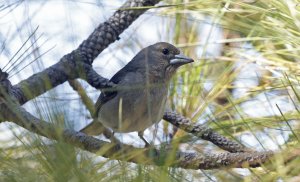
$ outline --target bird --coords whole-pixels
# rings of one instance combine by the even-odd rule
[[[145,146],[150,144],[143,138],[143,131],[161,120],[166,107],[169,84],[176,71],[181,66],[195,61],[194,60],[182,54],[180,50],[170,43],[164,42],[159,42],[142,49],[133,59],[113,76],[109,81],[116,85],[112,88],[102,91],[95,105],[94,121],[79,131],[88,135],[96,136],[101,134],[104,132],[103,127],[112,129],[114,132],[121,133],[138,132],[138,136],[145,142]]]

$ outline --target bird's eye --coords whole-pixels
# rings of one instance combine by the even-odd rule
[[[162,52],[164,55],[168,55],[169,54],[169,50],[166,48],[165,47],[162,51]]]

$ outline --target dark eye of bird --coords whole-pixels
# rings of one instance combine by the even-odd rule
[[[165,47],[162,51],[162,52],[164,55],[168,55],[169,54],[169,50],[166,48]]]

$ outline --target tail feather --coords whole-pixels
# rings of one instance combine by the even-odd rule
[[[96,121],[92,121],[92,122],[82,129],[79,131],[81,132],[91,136],[95,136],[99,135],[103,133],[105,129],[103,125],[100,122]]]

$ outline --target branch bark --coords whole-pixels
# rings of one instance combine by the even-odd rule
[[[250,152],[254,150],[252,150],[247,148],[241,144],[237,142],[230,140],[227,138],[215,132],[211,129],[207,127],[197,124],[199,125],[194,125],[192,121],[188,118],[186,118],[183,116],[175,112],[170,111],[166,111],[164,114],[163,119],[176,126],[183,130],[196,136],[202,139],[209,141],[213,143],[217,146],[227,151],[235,153],[236,152]]]
[[[110,44],[119,39],[119,35],[126,29],[142,14],[152,6],[153,6],[161,0],[128,0],[105,22],[100,24],[88,38],[80,44],[78,48],[74,50],[70,53],[62,57],[59,62],[48,68],[22,81],[14,86],[14,94],[21,105],[32,99],[63,83],[68,80],[79,78],[84,79],[96,88],[106,88],[113,85],[106,79],[97,74],[93,69],[91,65],[95,58]],[[141,8],[146,7],[148,8]]]

